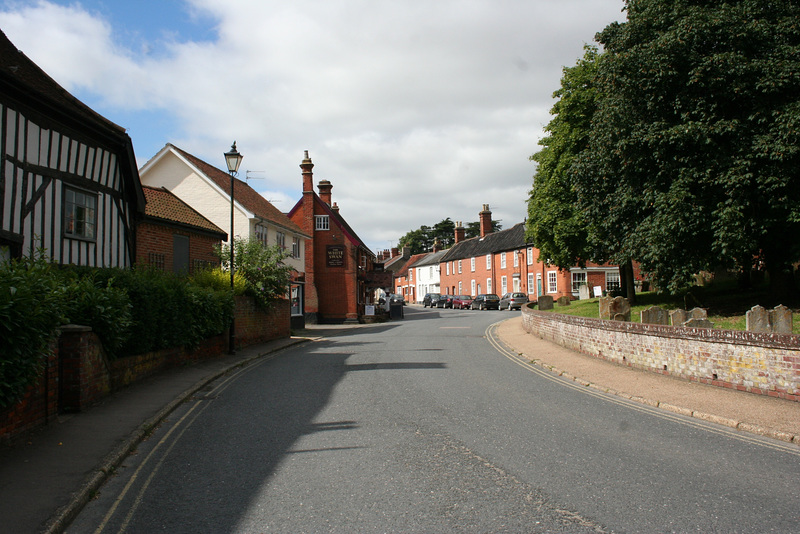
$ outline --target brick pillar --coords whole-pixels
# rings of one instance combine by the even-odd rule
[[[489,209],[489,204],[483,204],[483,210],[479,213],[480,225],[480,233],[481,237],[485,237],[488,234],[492,232],[492,213]]]

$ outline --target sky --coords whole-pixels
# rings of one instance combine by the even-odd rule
[[[538,150],[564,67],[574,65],[597,33],[614,21],[625,21],[622,0],[89,0],[0,0],[0,29],[25,54],[86,105],[128,130],[140,168],[168,142],[224,170],[224,156],[234,140],[244,158],[238,175],[282,211],[288,212],[302,195],[301,163],[306,149],[314,163],[314,181],[329,180],[333,185],[332,198],[351,227],[374,253],[394,246],[406,232],[444,220],[474,222],[485,203],[504,229],[523,221],[535,166],[528,158]]]

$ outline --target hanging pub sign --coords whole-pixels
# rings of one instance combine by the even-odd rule
[[[344,264],[344,246],[340,245],[327,245],[326,263],[327,267],[342,267]]]

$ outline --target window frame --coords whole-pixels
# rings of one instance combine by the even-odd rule
[[[330,219],[329,215],[315,215],[315,231],[330,231]]]
[[[80,240],[90,242],[97,242],[97,227],[99,198],[99,193],[89,191],[64,184],[63,186],[61,203],[62,207],[62,234],[64,238]],[[77,202],[79,196],[88,200],[91,199],[92,207],[87,203],[81,204]],[[87,231],[79,232],[75,231],[80,224],[85,231],[87,227],[91,229],[91,236]],[[83,218],[78,217],[76,213],[77,210],[82,210]],[[89,222],[85,212],[90,212],[92,220]],[[70,193],[73,199],[69,200]],[[69,209],[71,205],[74,209]]]

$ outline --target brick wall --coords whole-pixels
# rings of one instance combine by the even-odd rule
[[[173,246],[173,235],[179,235],[189,237],[189,269],[192,270],[196,261],[218,265],[220,261],[214,252],[214,245],[219,244],[220,240],[216,238],[202,234],[181,230],[167,226],[148,222],[142,222],[137,225],[136,263],[140,265],[150,265],[151,254],[160,255],[163,259],[163,269],[169,272],[173,270],[174,253]]]
[[[60,412],[71,412],[84,410],[110,393],[156,373],[161,370],[194,361],[215,357],[226,352],[227,335],[220,335],[206,340],[193,350],[175,348],[109,361],[103,352],[100,340],[88,326],[67,325],[62,328],[61,336],[51,344],[41,377],[29,389],[20,402],[0,412],[0,440],[8,441],[45,424]],[[290,336],[290,313],[288,300],[280,300],[267,312],[258,309],[251,297],[236,297],[236,338],[238,348]]]
[[[740,331],[679,327],[602,320],[544,312],[523,306],[522,315],[524,328],[527,332],[570,349],[620,364],[722,387],[796,401],[800,401],[800,336],[787,334],[766,334]]]

